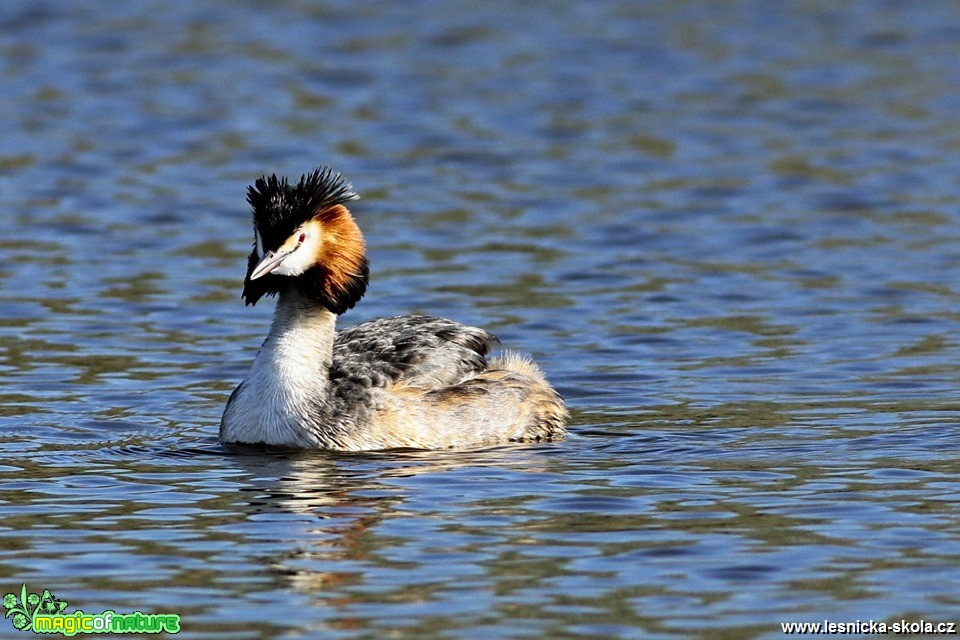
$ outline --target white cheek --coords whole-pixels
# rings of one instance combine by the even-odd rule
[[[303,273],[316,263],[317,249],[318,239],[313,235],[308,235],[307,239],[292,253],[275,268],[272,273],[284,276],[297,276]]]
[[[296,276],[301,274],[307,270],[312,264],[311,256],[305,253],[301,247],[281,262],[279,266],[274,269],[271,273],[284,276]]]

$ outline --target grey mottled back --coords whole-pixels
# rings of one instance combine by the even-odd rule
[[[333,361],[330,371],[330,378],[334,388],[378,387],[383,388],[399,383],[427,390],[437,389],[458,383],[485,369],[486,365],[485,355],[496,338],[484,330],[441,318],[428,316],[398,316],[371,321],[337,332],[333,347]]]

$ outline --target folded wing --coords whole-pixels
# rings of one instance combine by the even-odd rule
[[[486,369],[486,355],[496,338],[482,329],[431,316],[399,316],[371,321],[338,332],[333,349],[333,362],[330,372],[331,380],[341,385],[385,388],[397,384],[429,390],[434,390],[457,384]]]

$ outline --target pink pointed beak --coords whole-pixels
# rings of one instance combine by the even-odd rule
[[[250,275],[250,280],[254,280],[268,274],[278,267],[286,257],[292,253],[292,249],[287,251],[268,251],[260,261],[256,265]]]

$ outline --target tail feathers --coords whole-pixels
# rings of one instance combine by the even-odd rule
[[[492,359],[489,366],[490,369],[503,369],[516,372],[534,379],[542,383],[546,384],[545,376],[537,364],[532,361],[528,356],[512,351],[504,351],[501,355]]]
[[[561,439],[565,433],[565,424],[569,416],[562,398],[550,385],[542,371],[529,357],[513,352],[507,351],[500,356],[492,359],[487,372],[500,371],[521,376],[533,384],[523,385],[528,394],[523,404],[527,414],[526,426],[519,440],[546,440]]]

